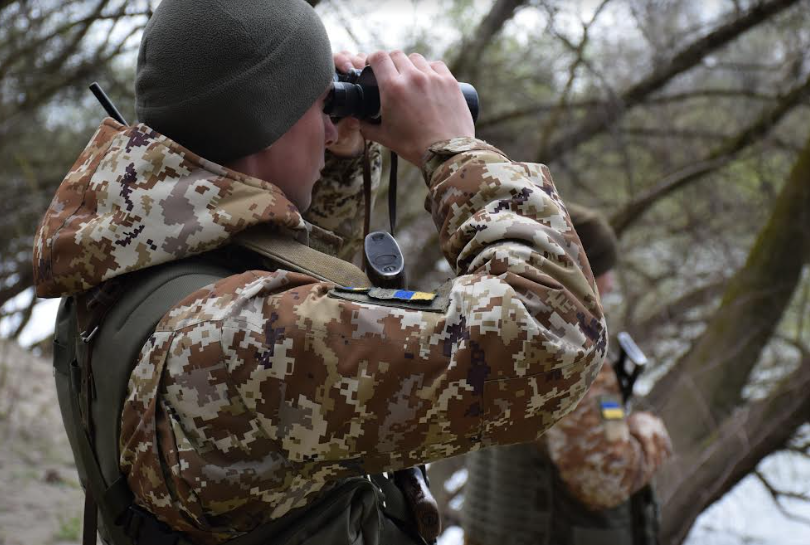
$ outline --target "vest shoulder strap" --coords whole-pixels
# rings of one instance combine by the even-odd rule
[[[352,287],[371,287],[371,284],[364,272],[352,264],[314,249],[290,237],[264,227],[260,226],[244,231],[235,237],[234,243],[270,259],[284,268],[294,271],[307,274],[320,280],[333,282],[339,286]]]

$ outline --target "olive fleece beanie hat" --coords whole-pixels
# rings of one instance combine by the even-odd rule
[[[139,51],[136,73],[136,111],[140,121],[209,160],[223,163],[246,156],[266,148],[287,131],[326,90],[334,73],[331,46],[324,26],[311,6],[303,0],[162,0],[145,28]]]
[[[569,203],[567,207],[574,227],[582,243],[595,278],[613,269],[617,261],[617,240],[614,232],[607,220],[600,214],[594,210],[574,203]]]

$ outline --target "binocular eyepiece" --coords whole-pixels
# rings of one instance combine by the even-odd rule
[[[379,90],[376,79],[370,65],[361,70],[353,69],[346,73],[336,72],[333,85],[327,97],[323,112],[335,118],[352,117],[368,121],[379,120],[380,114],[380,101]],[[471,84],[459,82],[459,85],[472,115],[473,121],[477,121],[479,110],[479,100],[477,91]]]

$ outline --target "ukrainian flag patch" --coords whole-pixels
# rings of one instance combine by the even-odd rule
[[[441,313],[447,310],[449,303],[449,293],[452,287],[452,282],[448,281],[435,292],[414,291],[405,289],[389,289],[374,287],[367,287],[337,286],[328,292],[329,297],[361,303],[428,312]]]
[[[600,410],[603,420],[620,420],[624,419],[625,415],[624,409],[618,401],[611,399],[602,399],[600,402]]]
[[[368,294],[372,299],[401,301],[406,302],[423,302],[430,303],[435,299],[436,295],[435,293],[405,290],[400,290],[377,288],[373,288],[369,290]]]

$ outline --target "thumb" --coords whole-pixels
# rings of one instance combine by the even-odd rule
[[[360,131],[365,139],[380,143],[384,145],[384,143],[380,141],[380,138],[383,137],[382,132],[383,132],[380,124],[371,123],[364,121],[360,121]]]

